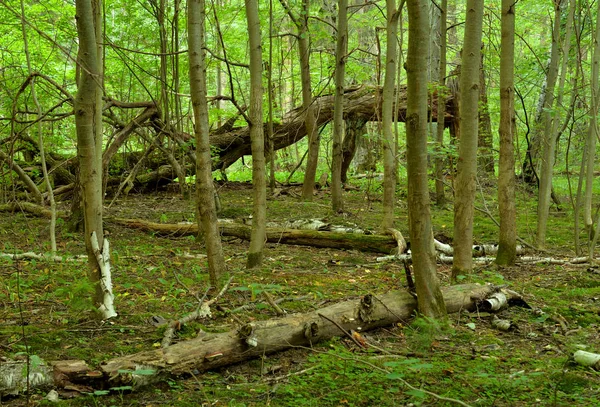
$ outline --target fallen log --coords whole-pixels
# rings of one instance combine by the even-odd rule
[[[378,121],[381,117],[382,88],[375,86],[358,86],[344,89],[343,113],[344,118],[361,119],[368,121]],[[251,155],[249,127],[239,127],[226,132],[213,132],[210,136],[210,143],[217,155],[213,169],[225,169],[234,163],[244,155]],[[273,123],[273,148],[277,150],[292,145],[306,136],[305,119],[305,109],[300,106],[286,113],[282,123]],[[322,127],[333,120],[334,106],[334,95],[322,95],[313,101],[314,108],[317,113],[316,117],[317,127]],[[406,121],[406,86],[399,86],[396,91],[398,95],[397,99],[398,121],[402,122]],[[449,95],[446,101],[445,115],[443,121],[445,126],[449,126],[454,115],[453,95]],[[431,98],[429,111],[431,120],[437,122],[437,93],[434,93]]]
[[[207,333],[194,339],[178,343],[162,349],[154,349],[116,358],[105,362],[95,371],[83,361],[63,361],[37,364],[29,369],[29,385],[38,384],[42,387],[54,386],[66,390],[82,392],[92,392],[96,389],[121,388],[126,385],[135,388],[169,377],[185,374],[202,372],[298,346],[307,346],[340,335],[345,335],[353,330],[358,332],[370,330],[408,320],[416,310],[417,302],[412,295],[404,291],[393,291],[379,296],[368,294],[361,298],[341,302],[312,312],[245,324],[234,330],[220,333]],[[465,310],[473,310],[490,295],[499,291],[492,285],[467,284],[447,287],[442,289],[448,313],[453,313]],[[26,375],[13,373],[17,371],[23,372],[23,361],[5,361],[0,368],[0,394],[18,394],[24,390],[28,381]],[[518,295],[513,292],[506,295]]]
[[[399,247],[396,239],[390,235],[372,235],[353,233],[329,232],[310,230],[300,230],[276,228],[266,228],[266,242],[275,243],[309,246],[323,248],[330,248],[362,251],[376,253],[391,253]],[[159,224],[137,219],[106,218],[107,221],[124,226],[152,232],[162,236],[170,236],[174,237],[198,235],[198,226],[192,223],[186,224]],[[219,223],[219,229],[222,236],[231,236],[250,241],[251,226],[241,224]]]

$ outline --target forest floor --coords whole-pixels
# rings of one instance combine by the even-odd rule
[[[116,391],[108,395],[92,394],[54,404],[43,400],[44,394],[34,392],[29,398],[30,405],[89,406],[449,406],[458,404],[436,398],[430,392],[476,406],[600,406],[600,373],[571,363],[573,352],[580,349],[600,353],[600,275],[585,266],[551,265],[520,265],[508,268],[482,264],[460,282],[505,284],[522,295],[532,309],[509,307],[498,316],[511,321],[515,328],[505,332],[491,327],[491,314],[450,314],[450,326],[441,326],[421,318],[364,334],[382,351],[358,349],[348,338],[336,338],[309,348],[298,348],[205,373],[169,380],[144,390],[130,393]],[[117,319],[101,324],[89,308],[89,290],[83,262],[10,261],[0,257],[0,357],[13,357],[27,350],[45,360],[83,359],[93,366],[111,358],[158,347],[165,328],[152,324],[156,317],[173,320],[197,309],[196,293],[202,295],[208,286],[205,259],[190,258],[184,254],[204,253],[204,247],[192,237],[161,237],[109,223]],[[210,319],[186,325],[176,336],[177,341],[195,337],[199,329],[222,332],[236,326],[236,320],[249,321],[276,317],[261,293],[268,292],[276,299],[286,298],[279,305],[289,313],[310,311],[340,300],[402,288],[406,285],[403,265],[395,261],[377,262],[377,254],[267,243],[264,265],[257,270],[245,271],[248,242],[235,238],[223,238],[227,269],[235,274],[230,289],[219,301]],[[345,193],[346,214],[333,215],[328,192],[320,192],[310,204],[284,193],[268,199],[268,220],[281,221],[302,218],[322,218],[334,224],[352,225],[375,231],[381,219],[381,191],[370,184]],[[139,218],[155,222],[172,223],[194,220],[194,204],[173,193],[159,192],[153,195],[121,197],[104,215],[108,217]],[[21,213],[0,214],[0,253],[48,252],[48,220]],[[562,211],[552,211],[548,235],[549,256],[565,260],[574,256],[571,210],[565,206]],[[220,218],[247,219],[251,214],[251,185],[231,182],[219,188],[224,209]],[[499,229],[483,211],[497,215],[493,188],[478,197],[475,227],[476,243],[495,243]],[[530,242],[535,229],[534,197],[524,190],[519,191],[519,235]],[[432,209],[436,237],[452,242],[452,207]],[[60,254],[84,254],[82,234],[66,232],[59,221],[58,243]],[[408,236],[405,197],[400,196],[397,211],[397,229]],[[439,265],[438,272],[443,285],[449,285],[449,266]],[[0,400],[0,405],[27,405],[26,397]],[[404,387],[402,379],[418,389]]]

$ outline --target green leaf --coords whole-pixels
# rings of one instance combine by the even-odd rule
[[[412,390],[405,391],[405,394],[420,398],[425,398],[426,394],[422,391],[417,389],[410,389]]]

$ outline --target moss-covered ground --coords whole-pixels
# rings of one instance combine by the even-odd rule
[[[360,349],[343,337],[307,349],[295,349],[210,372],[177,378],[135,393],[112,392],[108,395],[87,395],[57,403],[61,406],[448,406],[458,404],[436,398],[428,392],[476,406],[600,406],[600,373],[571,363],[572,352],[581,349],[600,353],[600,275],[592,267],[539,264],[502,268],[490,264],[477,266],[472,275],[463,277],[462,282],[493,282],[521,292],[533,310],[515,307],[502,311],[500,317],[511,321],[515,328],[505,333],[491,327],[491,315],[461,313],[450,315],[450,326],[439,326],[422,318],[365,334],[370,341],[386,352]],[[89,290],[84,263],[0,260],[0,357],[16,357],[26,351],[45,360],[83,359],[94,366],[107,359],[159,346],[164,329],[150,323],[155,316],[173,320],[197,308],[196,296],[207,288],[206,260],[185,256],[205,252],[203,245],[192,238],[165,238],[107,223],[113,258],[113,280],[119,317],[104,324],[97,320],[88,303]],[[273,309],[264,301],[263,291],[268,291],[287,312],[303,312],[343,299],[405,287],[403,264],[376,261],[376,254],[273,244],[266,244],[264,266],[251,271],[244,269],[248,242],[224,237],[224,251],[228,270],[235,275],[230,290],[221,298],[210,319],[184,327],[175,340],[194,337],[199,329],[221,331],[235,327],[237,322],[275,317]],[[336,224],[355,224],[364,229],[377,230],[381,217],[381,191],[370,183],[345,192],[346,214],[332,214],[328,191],[321,191],[311,203],[298,201],[293,188],[268,200],[268,217],[271,222],[302,218],[322,218]],[[153,195],[123,197],[105,212],[107,217],[139,218],[166,223],[194,220],[194,204],[173,193],[159,192]],[[0,251],[4,253],[48,252],[48,220],[21,213],[0,214]],[[548,234],[548,256],[565,260],[574,256],[572,210],[566,202],[560,211],[552,208]],[[477,243],[494,243],[499,229],[485,212],[498,217],[493,187],[487,187],[478,195],[474,237]],[[229,183],[220,187],[224,217],[240,220],[251,215],[251,186],[244,183]],[[518,190],[519,236],[531,242],[535,231],[535,198],[527,190]],[[59,221],[58,247],[61,255],[84,254],[82,234],[66,232]],[[434,232],[440,239],[452,240],[452,207],[433,208]],[[396,228],[408,236],[406,202],[399,191]],[[440,265],[438,271],[442,284],[449,285],[449,267]],[[29,398],[30,405],[50,405],[35,391]],[[0,400],[0,405],[26,405],[27,398]]]

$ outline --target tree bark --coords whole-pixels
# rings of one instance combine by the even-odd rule
[[[206,91],[207,87],[204,43],[205,39],[205,21],[206,15],[205,0],[188,0],[188,34],[189,74],[192,102],[194,113],[194,126],[196,145],[196,194],[197,210],[206,246],[208,261],[210,282],[211,286],[216,287],[225,267],[220,236],[217,223],[217,212],[214,199],[215,193],[212,175],[212,167],[211,148],[209,138],[209,116]]]
[[[427,70],[423,68],[427,64],[428,50],[428,37],[429,25],[428,8],[429,4],[427,0],[408,0],[409,36],[407,59],[406,64],[408,88],[407,93],[407,145],[409,226],[419,312],[427,317],[444,318],[447,312],[437,276],[431,220],[427,170],[427,92]]]
[[[597,138],[600,132],[597,116],[599,111],[600,99],[600,90],[598,77],[600,70],[600,14],[597,12],[596,21],[596,28],[592,62],[591,85],[591,93],[590,122],[585,147],[587,154],[584,201],[584,224],[591,241],[594,236],[594,221],[592,217],[592,200],[595,162],[596,154],[596,144]],[[593,256],[593,246],[589,244],[589,251],[590,257]],[[600,4],[598,4],[598,12],[600,12]]]
[[[561,0],[556,0],[554,4],[555,11],[554,16],[550,62],[547,75],[547,83],[545,95],[543,116],[544,128],[544,132],[542,144],[542,158],[541,169],[539,174],[539,182],[537,216],[537,226],[536,243],[537,247],[541,249],[545,247],[547,225],[550,203],[552,184],[552,178],[555,155],[556,138],[553,129],[553,114],[552,110],[554,105],[554,90],[558,74],[559,56],[558,44],[560,35],[560,6]]]
[[[88,257],[88,276],[95,288],[93,303],[98,309],[102,306],[103,294],[100,283],[101,277],[100,267],[93,250],[91,240],[92,233],[95,232],[99,239],[100,251],[102,250],[103,227],[102,222],[102,172],[101,161],[96,159],[99,155],[96,135],[94,121],[96,109],[96,94],[101,91],[100,84],[98,80],[100,72],[96,50],[96,37],[94,25],[94,13],[91,0],[76,0],[76,19],[79,42],[79,50],[78,59],[81,69],[74,109],[75,115],[82,201],[82,205],[84,217],[85,241]]]
[[[439,33],[440,45],[439,43],[440,57],[439,80],[437,94],[437,108],[438,114],[444,115],[445,111],[445,96],[448,90],[445,85],[447,68],[446,66],[447,40],[447,0],[442,0],[441,3]],[[438,123],[436,127],[437,132],[436,137],[436,141],[437,153],[435,157],[435,188],[436,204],[441,207],[446,204],[444,181],[444,159],[443,155],[444,137],[445,126]],[[444,94],[444,98],[439,96]]]
[[[396,140],[393,128],[393,106],[395,98],[394,92],[395,88],[395,79],[397,71],[397,37],[399,13],[396,7],[396,0],[386,0],[387,19],[386,30],[387,45],[386,46],[386,58],[383,94],[382,116],[383,136],[384,174],[383,186],[384,190],[383,195],[383,218],[381,226],[382,230],[386,230],[394,227],[394,208],[396,177],[395,153],[396,149]]]
[[[515,29],[515,9],[516,5],[513,0],[502,0],[501,40],[500,71],[500,105],[501,103],[499,132],[500,142],[500,150],[498,184],[498,201],[500,217],[499,246],[495,262],[500,265],[514,265],[516,257],[516,242],[517,238],[516,227],[515,177],[514,138],[516,128],[514,106],[514,51]]]
[[[474,205],[477,169],[477,158],[478,128],[480,85],[479,80],[483,11],[483,0],[468,0],[466,7],[466,20],[460,79],[460,126],[459,153],[457,167],[457,175],[455,181],[454,231],[455,252],[451,278],[455,279],[458,275],[471,273],[472,267],[472,257],[471,250],[473,239],[473,227]]]
[[[246,268],[253,268],[261,265],[265,238],[266,210],[266,183],[265,158],[264,151],[265,147],[263,126],[262,103],[263,90],[262,85],[262,58],[260,21],[258,13],[258,0],[245,0],[250,50],[250,131],[252,155],[253,206],[253,214],[252,233]]]
[[[338,0],[337,31],[336,57],[335,76],[335,89],[334,106],[333,129],[332,158],[332,175],[331,188],[332,210],[337,213],[343,212],[343,202],[341,176],[342,158],[342,144],[344,137],[344,120],[343,116],[344,104],[344,90],[345,70],[348,39],[348,29],[347,14],[348,0]]]

